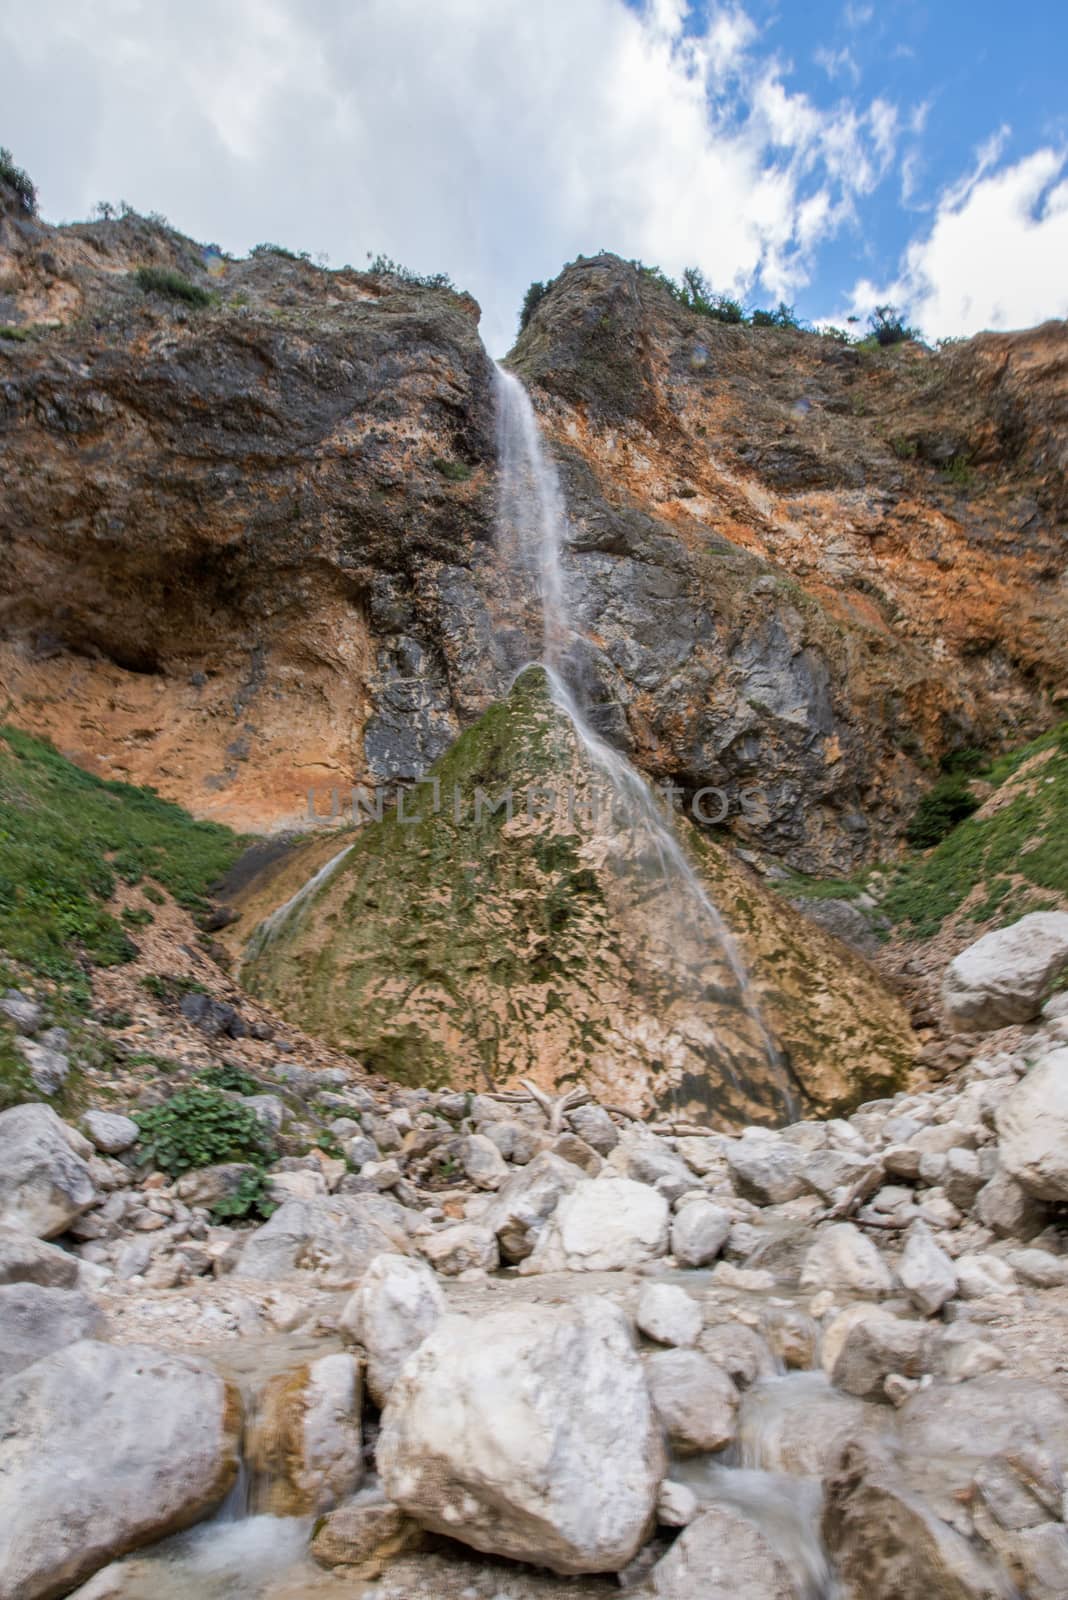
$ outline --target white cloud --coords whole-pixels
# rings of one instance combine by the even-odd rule
[[[639,11],[618,0],[571,0],[566,8],[515,0],[381,0],[184,0],[180,7],[147,0],[38,0],[34,8],[0,0],[0,36],[6,65],[4,136],[39,184],[46,216],[83,216],[101,196],[164,212],[187,231],[238,253],[265,238],[358,264],[380,249],[422,271],[445,270],[483,302],[486,343],[498,353],[512,341],[516,308],[530,279],[555,273],[563,261],[604,246],[678,271],[698,262],[717,286],[776,298],[806,282],[817,245],[851,216],[853,200],[880,181],[897,135],[896,111],[882,102],[821,107],[786,86],[786,67],[758,52],[758,30],[738,6],[714,6],[698,32],[687,0],[651,0]]]
[[[905,307],[911,320],[931,338],[972,334],[985,329],[1017,329],[1068,312],[1068,152],[1045,147],[1010,165],[997,167],[1007,134],[1004,129],[981,149],[974,170],[941,196],[929,233],[909,244],[897,280],[883,287],[862,279],[853,290],[853,311],[864,315],[877,303],[892,302]]]

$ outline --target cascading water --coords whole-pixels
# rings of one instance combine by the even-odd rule
[[[556,469],[543,448],[534,407],[519,378],[495,366],[499,487],[499,543],[519,585],[537,584],[541,616],[541,658],[555,706],[566,717],[591,764],[606,786],[614,826],[624,825],[626,860],[616,865],[655,877],[665,905],[691,940],[695,928],[727,964],[742,1009],[756,1033],[779,1092],[781,1113],[792,1118],[798,1110],[787,1068],[763,1018],[746,967],[730,931],[687,858],[647,782],[627,759],[595,732],[574,681],[573,664],[583,643],[567,606],[563,556],[568,520]],[[733,1076],[731,1057],[720,1049],[715,1063]],[[699,974],[681,974],[686,984],[700,983]]]
[[[295,893],[273,911],[258,925],[246,948],[242,964],[252,961],[277,934],[290,917],[294,913],[313,896],[315,892],[332,874],[353,847],[351,841],[313,873],[298,889]]]

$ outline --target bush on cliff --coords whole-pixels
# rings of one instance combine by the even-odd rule
[[[28,215],[33,216],[37,214],[37,196],[35,187],[25,170],[17,166],[10,150],[0,146],[0,184],[6,185],[14,194],[19,207]]]
[[[171,269],[143,266],[138,268],[135,275],[139,287],[146,293],[157,293],[199,308],[209,305],[212,297],[207,291],[196,285],[179,273]]]

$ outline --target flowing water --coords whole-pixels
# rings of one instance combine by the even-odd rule
[[[521,589],[536,581],[541,615],[541,656],[554,704],[570,724],[591,765],[607,785],[612,826],[617,830],[617,867],[641,881],[645,899],[652,889],[672,924],[661,944],[673,953],[675,987],[701,1000],[710,986],[700,970],[679,961],[678,952],[696,936],[728,968],[739,1005],[756,1034],[779,1097],[781,1114],[789,1121],[798,1111],[789,1072],[766,1024],[738,946],[689,860],[647,781],[625,756],[595,733],[577,681],[583,641],[569,611],[563,553],[567,537],[567,517],[558,475],[542,444],[534,407],[520,379],[496,366],[499,497],[499,546]],[[721,1041],[708,1063],[710,1076],[724,1070],[734,1079],[734,1063]]]
[[[274,939],[293,913],[302,905],[309,901],[316,891],[332,874],[354,846],[349,843],[312,874],[289,899],[272,911],[258,926],[248,943],[243,958],[243,963],[253,960]]]

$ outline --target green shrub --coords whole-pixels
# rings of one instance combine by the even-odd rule
[[[301,260],[310,261],[310,255],[306,252],[297,253],[277,243],[271,242],[263,242],[253,246],[249,253],[250,257],[257,258],[268,256],[274,256],[293,261]]]
[[[267,1221],[278,1207],[269,1197],[266,1182],[261,1172],[245,1175],[233,1193],[222,1198],[210,1209],[213,1221],[220,1223],[242,1220],[255,1216]]]
[[[432,463],[433,467],[443,477],[451,481],[461,482],[471,478],[471,469],[463,463],[452,459],[441,457],[434,457]]]
[[[212,1087],[237,1093],[243,1095],[257,1095],[261,1087],[254,1078],[233,1062],[224,1062],[205,1069],[200,1075],[201,1081]]]
[[[938,844],[962,821],[978,810],[980,802],[971,791],[966,774],[952,771],[939,779],[931,790],[921,801],[907,827],[905,835],[909,844],[915,848],[926,849]]]
[[[0,330],[0,339],[16,342],[27,342],[31,336],[30,327],[25,325],[1,325]]]
[[[884,347],[918,339],[917,331],[905,323],[902,315],[897,308],[890,304],[877,306],[867,320],[872,336],[879,345]]]
[[[552,286],[552,282],[548,283],[533,281],[527,290],[522,303],[519,320],[520,332],[525,329],[538,306],[547,295]]]
[[[37,214],[37,195],[35,187],[25,170],[17,166],[9,149],[0,146],[0,182],[12,190],[22,211],[31,217]]]
[[[137,284],[146,293],[156,293],[178,300],[195,307],[204,307],[211,303],[211,294],[172,269],[141,266],[135,273]]]
[[[159,1106],[133,1113],[143,1136],[138,1146],[139,1165],[153,1165],[173,1177],[194,1168],[229,1161],[262,1163],[274,1154],[273,1139],[253,1112],[213,1089],[192,1087],[182,1090]]]
[[[684,269],[682,285],[676,294],[681,303],[699,314],[724,323],[739,325],[746,321],[744,309],[738,301],[728,296],[713,291],[701,271],[696,266]]]
[[[389,257],[380,253],[372,258],[368,252],[368,257],[370,264],[366,270],[369,275],[394,277],[405,283],[414,287],[455,290],[455,286],[448,274],[443,273],[420,275]]]
[[[753,311],[751,318],[751,323],[753,327],[772,326],[796,330],[800,330],[802,325],[795,312],[794,308],[781,301],[776,309],[771,311],[759,309]]]

